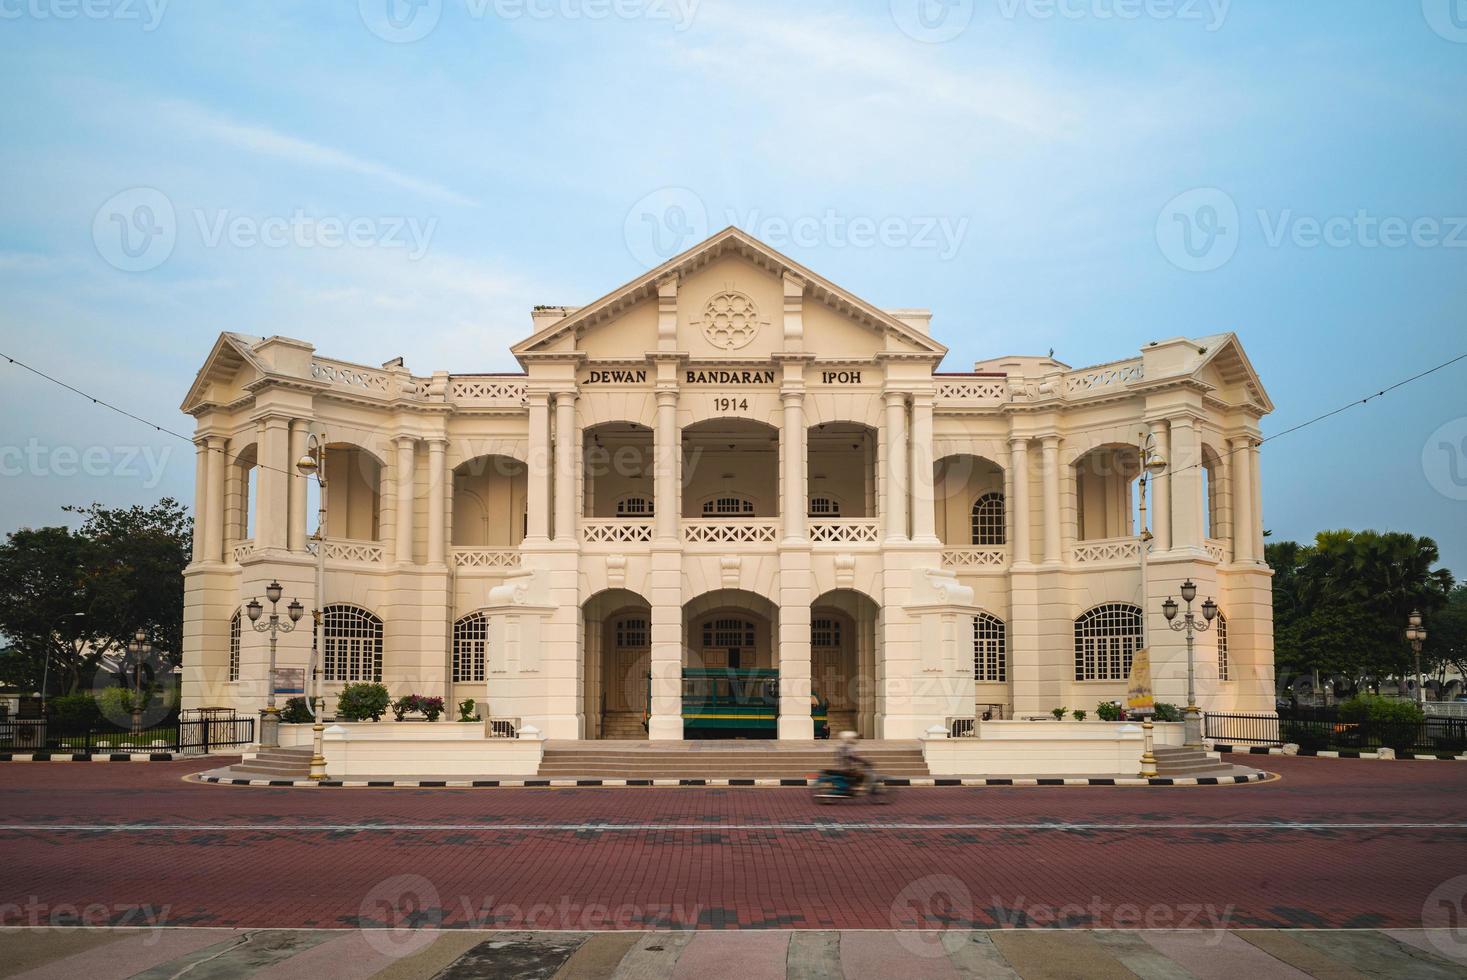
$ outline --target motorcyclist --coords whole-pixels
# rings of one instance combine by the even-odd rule
[[[840,733],[836,751],[835,769],[846,779],[852,793],[858,792],[865,787],[870,775],[871,767],[870,761],[856,751],[857,732],[847,730]]]

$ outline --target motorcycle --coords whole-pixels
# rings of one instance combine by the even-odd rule
[[[844,772],[826,769],[819,772],[814,778],[812,785],[812,796],[817,803],[825,804],[844,799],[851,799],[861,796],[865,796],[875,803],[889,803],[892,796],[892,786],[886,778],[874,773],[869,773],[859,786],[853,786],[850,780]]]

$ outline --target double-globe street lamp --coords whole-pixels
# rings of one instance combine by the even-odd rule
[[[141,685],[141,670],[143,662],[152,652],[153,647],[144,628],[138,628],[133,637],[127,644],[126,648],[132,660],[133,677],[133,696],[131,700],[131,729],[133,734],[141,733],[143,709]]]
[[[311,668],[313,731],[313,754],[310,764],[309,778],[318,782],[326,778],[323,739],[324,694],[322,688],[324,680],[324,622],[325,562],[327,515],[326,443],[324,434],[312,430],[308,435],[307,450],[295,464],[302,478],[308,481],[313,478],[318,482],[319,491],[315,554],[316,568],[313,649]]]
[[[1210,596],[1202,604],[1202,617],[1200,621],[1191,609],[1197,594],[1197,585],[1189,578],[1182,584],[1180,591],[1187,608],[1181,620],[1177,620],[1179,605],[1170,595],[1161,607],[1171,630],[1185,632],[1187,651],[1187,705],[1184,720],[1184,746],[1190,748],[1200,748],[1202,743],[1202,729],[1200,712],[1195,700],[1195,675],[1194,634],[1209,629],[1218,612],[1218,606]]]
[[[278,613],[278,602],[282,597],[283,589],[279,582],[273,580],[266,589],[266,598],[271,602],[271,611],[267,621],[260,623],[263,607],[258,598],[253,598],[245,607],[254,631],[269,634],[270,649],[266,708],[261,712],[261,729],[259,743],[262,748],[278,748],[279,711],[276,705],[276,658],[278,634],[291,632],[304,613],[304,608],[298,599],[293,599],[287,607],[289,622],[282,621]]]
[[[1410,643],[1414,652],[1414,667],[1417,704],[1424,706],[1424,690],[1421,666],[1421,653],[1424,642],[1427,637],[1427,632],[1423,625],[1423,617],[1419,610],[1413,610],[1408,616],[1408,623],[1405,633],[1405,637]]]

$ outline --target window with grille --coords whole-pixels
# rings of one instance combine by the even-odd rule
[[[722,517],[727,516],[746,516],[754,514],[754,506],[752,501],[746,498],[734,496],[725,496],[708,500],[703,504],[702,511],[704,516]]]
[[[345,604],[327,605],[323,615],[323,631],[324,647],[323,666],[325,681],[381,681],[383,646],[383,624],[381,619],[363,608]]]
[[[811,497],[809,509],[809,516],[816,517],[840,517],[840,506],[838,501],[831,497]]]
[[[1006,660],[1006,627],[1003,621],[988,613],[980,613],[974,617],[973,630],[975,680],[982,682],[1007,682]]]
[[[488,639],[488,616],[477,612],[461,618],[453,626],[452,670],[454,682],[480,682],[485,680]]]
[[[817,648],[839,648],[841,644],[841,624],[839,620],[831,618],[817,618],[812,620],[811,627],[811,646]]]
[[[1224,681],[1230,680],[1230,669],[1228,643],[1227,621],[1225,616],[1220,610],[1217,615],[1214,628],[1216,632],[1217,642],[1218,674],[1219,680]]]
[[[653,517],[653,503],[651,499],[639,496],[630,496],[616,502],[616,517]]]
[[[647,619],[640,617],[623,618],[616,622],[614,630],[614,644],[617,649],[646,649],[649,645],[649,628]]]
[[[752,622],[740,619],[716,619],[705,622],[703,629],[703,647],[708,648],[749,647],[755,646],[755,628]]]
[[[981,495],[975,502],[972,509],[972,544],[976,546],[993,546],[1005,544],[1005,526],[1004,495],[999,492],[992,492]]]
[[[228,681],[236,681],[240,680],[240,665],[241,635],[242,625],[240,613],[237,609],[230,620],[229,629],[228,658]]]
[[[1134,655],[1142,643],[1142,610],[1135,605],[1120,603],[1107,603],[1090,610],[1075,620],[1075,680],[1080,681],[1103,680],[1125,680],[1129,675]]]

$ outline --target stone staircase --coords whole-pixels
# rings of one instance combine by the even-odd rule
[[[1205,750],[1168,746],[1154,748],[1153,754],[1157,761],[1157,774],[1162,777],[1195,776],[1204,776],[1222,774],[1231,772],[1233,768]]]
[[[647,736],[647,731],[643,724],[641,712],[608,712],[603,718],[600,738],[604,740],[644,740]]]
[[[832,765],[835,746],[831,741],[785,742],[766,740],[706,740],[675,742],[639,742],[595,741],[547,741],[538,775],[542,778],[621,778],[644,779],[723,778],[804,778]],[[875,769],[882,775],[905,778],[930,776],[918,741],[872,741],[861,743],[859,751],[873,762]]]
[[[251,778],[294,779],[305,779],[309,777],[310,763],[313,753],[310,746],[282,748],[261,748],[253,757],[247,758],[231,767],[232,772]]]

